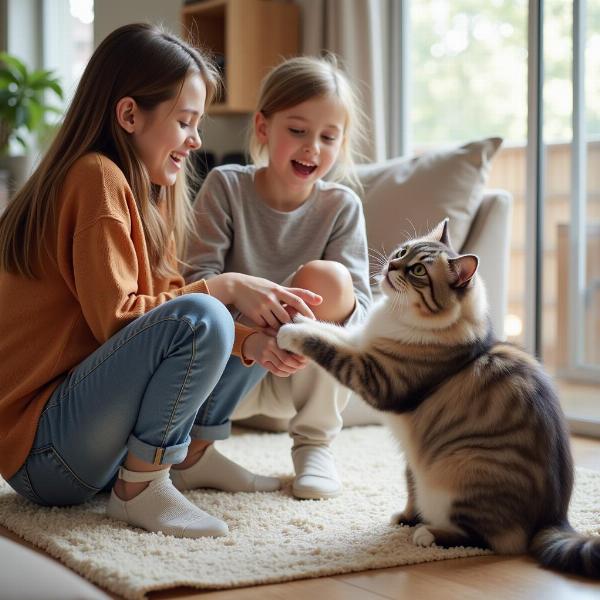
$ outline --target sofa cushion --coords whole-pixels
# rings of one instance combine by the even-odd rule
[[[460,250],[466,239],[470,227],[481,201],[484,185],[488,175],[491,159],[502,143],[502,139],[495,137],[472,142],[459,147],[428,152],[413,158],[395,158],[382,163],[358,166],[358,176],[364,188],[363,197],[368,241],[370,248],[388,253],[415,233],[422,235],[446,217],[450,217],[450,238],[455,249]]]

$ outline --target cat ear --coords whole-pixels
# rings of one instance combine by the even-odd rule
[[[451,271],[455,278],[451,283],[451,287],[456,288],[463,288],[467,286],[477,271],[479,259],[476,255],[469,254],[447,259]]]
[[[449,218],[445,218],[444,220],[439,223],[431,232],[428,237],[434,238],[449,247],[452,247],[450,241],[448,228]]]

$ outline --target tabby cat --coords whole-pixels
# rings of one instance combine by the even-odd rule
[[[573,530],[566,517],[573,485],[573,465],[565,419],[550,380],[536,360],[516,346],[495,340],[487,313],[486,291],[477,273],[478,259],[475,255],[459,255],[450,247],[447,218],[426,236],[404,243],[386,260],[381,275],[382,298],[373,306],[365,322],[350,329],[297,317],[294,323],[282,326],[277,337],[280,347],[309,357],[377,409],[388,414],[388,424],[405,449],[408,501],[404,510],[393,517],[395,523],[416,527],[412,541],[419,546],[479,546],[505,555],[529,551],[545,566],[592,577],[600,577],[600,537],[586,537]]]

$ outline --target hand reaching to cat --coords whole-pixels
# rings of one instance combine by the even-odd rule
[[[310,291],[300,288],[290,288],[279,285],[263,278],[237,273],[225,273],[209,279],[211,294],[226,304],[233,304],[241,313],[259,326],[277,331],[282,323],[289,323],[294,314],[298,313],[314,320],[314,315],[308,305],[319,305],[322,301],[322,297]]]
[[[262,332],[257,331],[246,338],[242,351],[245,358],[253,360],[274,374],[280,377],[287,377],[298,371],[306,366],[308,359],[286,351],[280,348],[277,344],[276,338]]]

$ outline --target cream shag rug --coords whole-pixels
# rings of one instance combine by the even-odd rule
[[[292,470],[289,437],[285,434],[244,432],[218,444],[222,452],[245,466],[258,472],[287,478],[287,486],[277,493],[235,494],[204,490],[187,493],[188,498],[210,513],[229,523],[230,534],[224,538],[189,540],[145,532],[104,517],[106,494],[82,506],[67,508],[39,508],[18,496],[0,479],[0,523],[26,540],[38,546],[96,584],[128,598],[143,598],[145,592],[185,585],[200,588],[224,588],[269,583],[452,558],[480,555],[485,551],[472,548],[420,548],[411,544],[411,528],[394,526],[389,523],[390,514],[403,508],[406,495],[401,454],[386,428],[375,426],[344,429],[333,446],[345,490],[339,498],[323,501],[300,501],[293,498],[290,489]],[[600,472],[579,469],[570,515],[573,525],[583,533],[600,533]]]

